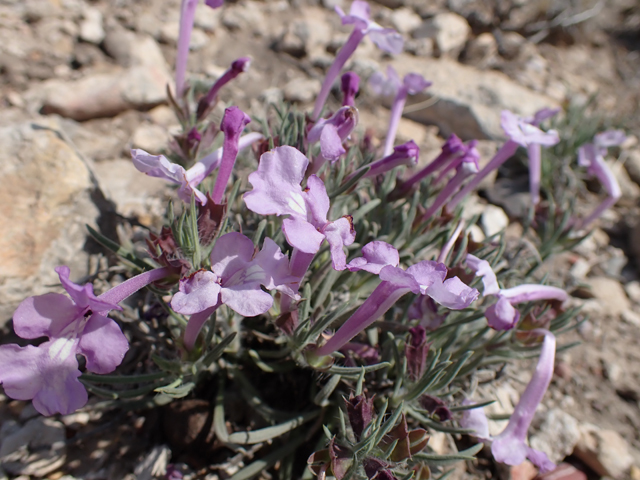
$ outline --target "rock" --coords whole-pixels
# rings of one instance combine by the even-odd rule
[[[307,44],[310,36],[308,24],[304,21],[295,21],[286,26],[275,45],[275,49],[280,52],[285,53],[297,58],[303,58],[308,52]]]
[[[401,7],[405,4],[405,0],[375,0],[375,3],[377,3],[386,7],[391,8],[396,8]]]
[[[484,0],[448,0],[447,5],[450,10],[464,17],[471,26],[483,29],[496,26],[495,24],[499,22],[499,17],[498,12],[494,11],[495,6],[495,2],[488,2]]]
[[[90,196],[94,188],[87,166],[72,148],[46,126],[58,129],[60,125],[49,119],[36,118],[33,122],[17,124],[9,127],[0,128],[0,141],[3,146],[0,156],[0,177],[3,187],[0,191],[0,202],[11,207],[0,210],[0,224],[4,226],[0,244],[0,324],[10,318],[17,305],[28,296],[46,293],[52,290],[44,285],[58,285],[59,279],[53,269],[60,265],[67,265],[71,268],[72,280],[87,274],[88,255],[82,250],[86,240],[85,223],[95,226],[99,213]]]
[[[444,138],[454,132],[464,140],[475,139],[495,139],[504,138],[500,123],[500,113],[504,108],[525,116],[532,115],[541,108],[558,106],[556,101],[519,85],[500,72],[492,71],[480,71],[472,67],[460,64],[450,59],[416,58],[401,54],[394,58],[391,63],[401,76],[413,71],[433,82],[432,86],[423,93],[414,96],[409,100],[412,104],[432,100],[433,104],[426,108],[407,113],[407,117],[421,123],[438,125]]]
[[[484,210],[481,217],[481,222],[482,228],[486,236],[490,237],[499,233],[505,229],[509,224],[509,219],[503,209],[494,205],[487,205]]]
[[[197,6],[194,21],[194,26],[197,27],[205,32],[213,32],[220,27],[220,9],[213,9],[203,3],[199,2]]]
[[[544,413],[544,418],[540,426],[530,438],[530,446],[546,453],[551,461],[555,463],[561,462],[564,458],[572,453],[580,438],[579,422],[572,416],[556,407]]]
[[[537,480],[587,480],[587,475],[583,472],[579,470],[574,466],[567,463],[562,463],[554,470],[545,474],[542,474],[537,477]]]
[[[419,27],[422,23],[422,18],[411,9],[409,8],[403,7],[391,12],[390,19],[391,23],[397,31],[403,34],[407,34]]]
[[[636,281],[632,281],[625,284],[624,288],[627,295],[633,302],[640,304],[640,282]]]
[[[103,17],[101,12],[96,8],[87,8],[84,13],[83,17],[84,17],[80,24],[80,30],[79,35],[80,39],[88,43],[99,44],[105,39],[105,31],[103,27]]]
[[[608,160],[605,160],[615,177],[621,189],[622,197],[634,200],[640,196],[640,188],[630,177],[627,171],[624,167],[622,163]]]
[[[56,420],[39,416],[27,422],[22,428],[4,439],[0,448],[0,461],[4,470],[15,475],[32,475],[38,477],[43,477],[54,471],[63,465],[66,459],[65,432],[64,424]]]
[[[139,148],[151,152],[158,152],[165,146],[168,140],[168,135],[166,129],[161,126],[152,124],[141,124],[135,131],[132,138],[132,148]]]
[[[508,60],[514,59],[520,55],[522,49],[527,42],[527,39],[521,35],[515,32],[511,32],[503,33],[498,30],[496,33],[496,38],[499,52],[501,56]]]
[[[629,446],[625,440],[616,432],[611,430],[602,430],[592,425],[582,425],[580,439],[574,451],[575,455],[599,475],[620,479],[625,477],[634,460],[629,450]]]
[[[433,56],[434,50],[434,41],[430,38],[422,38],[418,39],[406,39],[405,44],[404,50],[416,56],[423,56],[428,57]]]
[[[605,312],[612,316],[619,316],[626,310],[631,309],[631,304],[621,284],[616,280],[605,277],[595,277],[585,280],[590,287],[595,298],[603,305]]]
[[[138,171],[128,159],[115,159],[95,163],[95,173],[106,197],[114,203],[119,214],[129,218],[134,217],[142,224],[148,227],[161,227],[162,219],[166,209],[166,199],[169,195],[170,189],[169,185],[161,179],[150,177]],[[150,152],[157,152],[159,148],[156,148]]]
[[[640,315],[633,310],[625,310],[621,315],[621,319],[625,322],[636,327],[640,327]]]
[[[112,45],[111,50],[119,57],[119,61],[130,65],[126,69],[114,67],[108,72],[88,75],[78,80],[69,82],[52,79],[31,91],[30,96],[41,100],[43,113],[49,114],[54,113],[80,121],[103,117],[113,116],[128,109],[148,109],[166,101],[166,85],[172,81],[162,53],[154,40],[148,36],[135,36],[126,35],[124,41],[118,46]]]
[[[537,468],[530,462],[530,461],[526,460],[519,465],[508,467],[510,480],[533,480],[537,476],[538,472]]]
[[[134,469],[135,478],[138,480],[152,480],[152,479],[165,476],[167,472],[167,466],[171,456],[171,449],[165,445],[155,446],[146,456],[139,461]]]
[[[632,149],[624,152],[621,157],[621,160],[624,161],[624,166],[629,176],[635,183],[640,185],[640,149]]]
[[[241,30],[244,32],[250,32],[258,36],[266,36],[271,33],[273,27],[272,22],[267,21],[263,12],[262,2],[252,1],[250,0],[242,3],[231,4],[222,9],[222,24],[230,30]]]
[[[494,36],[490,32],[485,32],[470,41],[465,50],[463,61],[467,64],[483,69],[495,64],[498,51],[497,43]]]
[[[320,81],[315,79],[301,78],[297,78],[288,82],[284,87],[284,98],[288,101],[295,102],[308,103],[314,100],[321,87]]]
[[[436,50],[439,55],[445,55],[456,59],[464,47],[471,31],[469,25],[465,19],[459,15],[449,12],[444,12],[436,15],[432,18],[426,21],[419,27],[412,32],[413,38],[431,38],[435,41]]]

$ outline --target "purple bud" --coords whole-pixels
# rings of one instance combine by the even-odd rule
[[[374,457],[368,457],[363,460],[363,467],[368,479],[372,479],[380,472],[385,469],[389,467],[388,463],[378,458]]]
[[[405,354],[407,361],[407,368],[410,378],[417,380],[421,378],[426,367],[426,360],[430,345],[426,340],[426,331],[424,327],[420,326],[416,326],[409,330],[411,338],[405,347]]]
[[[213,8],[217,8],[222,6],[224,2],[224,0],[205,0],[205,4],[210,7]]]
[[[341,480],[346,474],[353,462],[352,454],[345,448],[337,444],[334,437],[331,439],[328,450],[329,452],[331,468],[333,475],[337,480]]]
[[[251,121],[250,117],[243,112],[238,106],[233,106],[226,109],[221,124],[220,128],[224,135],[223,152],[217,179],[212,194],[212,198],[215,203],[221,203],[225,189],[232,172],[239,149],[239,138],[246,125]]]
[[[427,411],[431,414],[437,415],[440,421],[446,421],[452,419],[452,413],[443,401],[439,398],[428,395],[422,395],[419,400],[421,407]]]
[[[343,106],[355,106],[355,97],[359,90],[360,77],[354,72],[347,72],[341,76],[341,87],[343,95]]]
[[[198,120],[204,119],[208,114],[213,106],[218,94],[222,87],[242,73],[248,71],[252,60],[248,57],[241,57],[233,62],[228,70],[224,72],[222,76],[215,82],[205,97],[204,97],[199,101],[197,109],[197,116]]]
[[[367,427],[372,422],[374,411],[373,398],[367,399],[364,394],[354,396],[350,394],[349,398],[345,400],[349,422],[356,438],[359,441],[362,434]]]

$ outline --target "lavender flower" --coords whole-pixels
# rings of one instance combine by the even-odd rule
[[[185,79],[190,40],[194,22],[195,12],[197,6],[198,0],[182,0],[181,8],[179,34],[177,48],[175,71],[175,80],[176,96],[181,97],[184,92]],[[206,0],[205,4],[212,8],[217,8],[223,5],[223,0]]]
[[[370,8],[366,1],[355,0],[352,5],[348,16],[337,6],[335,11],[340,15],[343,25],[352,24],[354,28],[349,38],[337,54],[334,62],[328,71],[315,104],[312,119],[317,119],[321,113],[332,86],[343,67],[367,34],[380,49],[390,53],[397,54],[401,52],[403,47],[403,40],[400,34],[391,29],[386,29],[370,20]]]
[[[321,153],[323,159],[328,160],[334,163],[346,152],[342,144],[354,130],[358,122],[359,117],[358,110],[352,106],[344,106],[327,119],[322,119],[318,120],[308,133],[307,139],[310,144],[320,141]]]
[[[421,92],[430,86],[431,82],[426,81],[421,75],[414,73],[407,74],[401,81],[397,73],[393,67],[388,66],[387,71],[387,78],[380,72],[374,73],[369,81],[369,85],[375,94],[382,96],[389,96],[393,95],[394,99],[391,110],[391,116],[385,143],[383,156],[388,156],[392,151],[402,113],[406,100],[408,94],[414,95]]]
[[[283,222],[283,230],[288,243],[306,254],[316,254],[325,238],[329,243],[333,266],[337,270],[344,270],[346,266],[346,255],[342,248],[352,244],[355,239],[355,233],[350,216],[345,216],[333,221],[327,219],[330,203],[324,184],[321,179],[312,174],[307,181],[307,187],[303,190],[300,185],[308,165],[308,159],[294,147],[282,146],[261,155],[258,170],[249,175],[249,181],[254,189],[244,195],[245,203],[250,210],[263,215],[289,215]]]
[[[459,157],[467,152],[468,148],[454,133],[443,144],[441,153],[431,162],[421,170],[408,179],[397,186],[390,196],[391,199],[395,199],[400,198],[407,194],[415,184],[419,182],[442,167],[447,165]]]
[[[394,305],[397,300],[407,293],[411,292],[418,295],[426,295],[432,298],[438,303],[454,310],[465,308],[478,297],[478,291],[467,286],[457,276],[446,280],[447,270],[446,265],[432,261],[423,261],[409,267],[406,271],[392,264],[388,264],[381,269],[379,276],[382,281],[372,293],[356,311],[338,330],[328,342],[317,349],[315,354],[319,356],[328,355],[342,347],[361,331],[369,326],[379,318]],[[370,247],[368,255],[371,259],[379,248],[385,250],[375,257],[395,262],[395,256],[389,255],[390,244],[382,247],[383,242],[377,242],[376,248]]]
[[[224,139],[222,157],[218,174],[212,195],[212,200],[217,204],[221,204],[225,189],[232,172],[239,150],[239,143],[240,135],[246,126],[252,119],[236,106],[226,108],[221,124],[220,128],[224,135]]]
[[[423,220],[427,220],[435,214],[460,187],[465,180],[469,177],[477,174],[479,170],[478,161],[480,157],[475,147],[475,142],[471,142],[469,147],[464,154],[453,162],[457,164],[456,173],[440,192],[432,204],[427,210],[423,216]]]
[[[620,130],[609,130],[595,136],[593,143],[588,143],[582,146],[578,150],[578,162],[580,166],[587,167],[589,173],[597,177],[603,186],[608,196],[601,204],[579,224],[579,229],[584,229],[596,219],[607,209],[613,206],[621,196],[621,190],[615,176],[606,163],[604,159],[608,147],[619,145],[625,141],[626,137],[624,133]]]
[[[564,290],[557,287],[534,284],[526,284],[507,289],[499,289],[496,276],[488,262],[469,254],[467,258],[467,265],[476,272],[476,276],[481,276],[484,287],[483,296],[494,295],[498,297],[498,301],[486,309],[485,314],[489,326],[496,330],[508,330],[515,327],[520,317],[520,312],[513,306],[521,303],[540,300],[554,300],[563,302],[569,297]]]
[[[223,74],[213,85],[208,92],[206,96],[199,101],[197,109],[197,119],[200,120],[204,119],[208,114],[213,106],[218,94],[222,87],[234,79],[239,75],[249,69],[252,60],[248,57],[241,57],[233,62],[228,70],[226,70]]]
[[[355,106],[355,97],[359,90],[360,77],[354,72],[347,72],[341,76],[341,88],[343,95],[343,106]]]
[[[346,177],[344,181],[345,183],[355,176],[362,172],[366,168],[370,169],[361,178],[371,178],[385,173],[399,166],[414,166],[417,164],[420,152],[420,149],[414,141],[411,140],[403,144],[395,147],[393,153],[383,158],[373,162],[368,165],[363,166]]]
[[[264,313],[270,309],[273,303],[273,297],[261,289],[261,285],[268,289],[277,289],[295,297],[295,294],[287,284],[295,280],[290,276],[288,259],[271,239],[266,238],[262,250],[254,255],[253,241],[238,232],[230,232],[218,238],[210,256],[211,270],[202,269],[180,280],[179,289],[171,301],[171,306],[175,312],[191,316],[186,327],[184,341],[186,348],[192,349],[199,333],[206,320],[223,303],[244,317],[253,317]]]
[[[461,200],[467,196],[489,173],[498,168],[516,152],[518,145],[527,148],[530,156],[530,186],[533,205],[537,204],[539,199],[540,159],[540,145],[551,146],[559,142],[559,136],[555,130],[543,131],[538,128],[538,123],[549,116],[555,110],[543,109],[532,118],[521,118],[509,111],[503,111],[501,115],[501,125],[508,138],[507,142],[501,147],[492,159],[449,203],[447,207],[449,211],[453,210]]]
[[[178,192],[179,198],[186,203],[190,203],[192,194],[196,196],[196,201],[202,205],[206,204],[207,200],[206,196],[196,188],[213,170],[219,166],[223,155],[223,146],[194,164],[190,169],[186,170],[180,165],[172,163],[164,155],[152,155],[142,149],[131,149],[133,165],[141,172],[153,177],[162,178],[172,183],[180,185]],[[243,150],[265,137],[259,133],[250,133],[239,138],[238,151]]]
[[[460,423],[463,428],[470,428],[478,432],[474,435],[491,443],[491,452],[497,461],[510,465],[518,465],[528,459],[538,467],[543,474],[556,469],[554,465],[543,452],[533,449],[526,444],[527,431],[533,419],[537,407],[540,403],[549,385],[553,375],[556,344],[555,336],[547,330],[537,329],[530,332],[539,335],[544,335],[540,356],[535,372],[516,406],[507,426],[504,431],[497,436],[492,438],[488,435],[488,426],[482,408],[467,410]]]
[[[78,369],[76,354],[85,355],[87,371],[101,374],[112,372],[121,362],[128,349],[128,341],[114,321],[106,316],[112,310],[122,310],[118,303],[145,286],[168,275],[172,270],[168,268],[162,268],[143,273],[124,282],[98,297],[94,296],[92,284],[78,285],[69,280],[69,267],[62,266],[55,269],[63,286],[69,296],[53,293],[26,298],[18,307],[13,318],[15,333],[22,338],[31,339],[47,336],[49,340],[37,346],[0,345],[0,380],[7,395],[18,400],[32,399],[34,407],[43,415],[68,414],[83,406],[88,398],[85,388],[77,379],[82,374]]]

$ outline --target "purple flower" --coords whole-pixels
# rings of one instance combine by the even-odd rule
[[[352,5],[348,16],[337,6],[335,11],[340,15],[343,25],[352,24],[354,29],[346,42],[337,54],[334,62],[329,69],[326,76],[315,104],[312,119],[317,119],[320,115],[333,84],[341,70],[365,36],[369,35],[372,41],[381,49],[390,53],[397,54],[401,52],[403,47],[403,40],[401,35],[392,29],[386,29],[374,22],[370,21],[370,8],[366,1],[355,0]]]
[[[371,422],[373,420],[374,412],[373,398],[368,398],[363,394],[355,396],[351,393],[348,399],[345,399],[348,419],[357,440],[359,441],[363,432]]]
[[[355,97],[359,90],[360,77],[354,72],[347,72],[341,76],[341,88],[343,95],[343,106],[355,106]]]
[[[218,94],[222,87],[234,79],[242,73],[246,72],[249,68],[252,60],[248,57],[241,57],[233,62],[228,70],[224,72],[222,76],[215,82],[208,92],[206,96],[199,101],[197,109],[197,115],[198,120],[204,119],[208,114],[213,106]]]
[[[174,294],[170,304],[173,310],[182,314],[191,315],[185,332],[184,345],[189,349],[193,348],[198,335],[205,321],[223,303],[244,317],[253,317],[264,313],[270,309],[273,303],[273,297],[261,289],[261,285],[268,289],[279,289],[290,295],[296,295],[287,284],[295,280],[290,277],[287,258],[270,238],[266,238],[262,250],[255,255],[253,241],[238,232],[230,232],[218,238],[210,255],[211,270],[201,269],[180,280],[178,292]]]
[[[426,295],[432,298],[438,303],[448,308],[456,310],[468,307],[478,296],[478,291],[467,286],[457,277],[446,279],[447,269],[444,264],[433,261],[423,261],[409,267],[406,271],[392,264],[387,265],[380,269],[379,277],[382,281],[372,293],[356,311],[338,330],[328,342],[317,349],[315,354],[319,356],[328,355],[342,347],[360,332],[372,324],[394,305],[397,300],[407,293],[411,292],[418,295]],[[384,242],[374,242],[378,244],[370,248],[367,254],[368,258],[376,257],[378,262],[386,260],[395,263],[395,256],[389,255],[389,248],[394,248],[389,245],[383,247]],[[382,254],[376,254],[377,250],[384,250]]]
[[[86,370],[99,374],[111,373],[121,362],[128,349],[128,342],[117,324],[106,316],[111,310],[121,310],[118,303],[139,289],[169,274],[171,270],[167,268],[156,269],[133,278],[96,297],[91,284],[77,285],[69,280],[69,267],[62,266],[55,269],[63,286],[69,296],[53,293],[26,298],[18,307],[13,317],[14,329],[17,335],[28,340],[47,336],[49,340],[37,346],[0,345],[0,380],[7,395],[18,400],[32,399],[34,407],[43,415],[68,414],[83,406],[88,398],[85,388],[77,379],[82,373],[78,370],[77,353],[86,357]]]
[[[294,147],[282,146],[261,155],[258,170],[249,175],[249,181],[254,189],[244,195],[245,203],[250,210],[263,215],[289,215],[283,222],[283,230],[288,243],[306,254],[316,254],[325,238],[329,243],[333,266],[337,270],[344,270],[346,266],[346,255],[342,247],[352,244],[355,238],[351,217],[347,215],[334,221],[328,221],[327,217],[330,207],[330,202],[323,181],[313,174],[307,179],[307,187],[303,190],[300,185],[308,165],[308,159]]]
[[[500,288],[498,284],[497,278],[489,262],[481,259],[469,253],[466,258],[466,262],[469,268],[475,271],[475,275],[482,278],[483,286],[483,296],[494,295],[500,293]]]
[[[451,134],[442,147],[441,153],[431,162],[424,168],[396,187],[395,191],[390,196],[391,199],[401,198],[409,192],[414,185],[439,169],[453,161],[460,156],[467,152],[468,148],[455,134]]]
[[[500,289],[495,275],[489,263],[468,253],[466,260],[468,267],[476,272],[476,276],[481,276],[484,288],[483,297],[494,295],[498,298],[497,302],[486,309],[485,314],[489,326],[496,330],[508,330],[514,328],[520,317],[520,312],[513,306],[520,303],[541,300],[555,300],[563,302],[569,297],[564,290],[557,287],[534,284],[526,284],[507,289]]]
[[[391,154],[379,160],[363,166],[346,177],[344,181],[345,183],[361,172],[366,168],[370,169],[364,174],[362,178],[371,178],[385,173],[399,166],[415,166],[418,161],[420,150],[416,143],[412,139],[404,144],[396,146]]]
[[[501,115],[501,125],[508,139],[491,160],[451,201],[448,206],[448,210],[453,210],[457,204],[471,192],[489,173],[498,168],[516,152],[518,145],[528,149],[530,163],[530,188],[533,205],[537,204],[539,200],[540,172],[540,145],[551,146],[559,142],[559,135],[554,129],[545,132],[538,128],[538,123],[553,114],[554,110],[548,109],[543,109],[532,118],[521,118],[509,111],[503,111]]]
[[[352,260],[346,267],[352,272],[362,270],[378,275],[384,267],[389,265],[394,266],[398,266],[399,262],[399,253],[395,248],[386,242],[378,241],[367,243],[362,249],[363,257],[359,257]]]
[[[153,177],[162,178],[170,182],[180,185],[178,192],[179,198],[186,203],[190,203],[192,194],[196,196],[196,201],[202,205],[206,204],[207,200],[206,196],[196,188],[213,170],[219,166],[223,155],[223,148],[221,147],[194,164],[190,169],[186,170],[180,165],[172,163],[164,155],[152,155],[141,149],[131,149],[133,165],[141,172]],[[265,137],[259,133],[250,133],[239,138],[238,150],[242,150]]]
[[[580,166],[587,167],[590,174],[596,176],[603,186],[608,196],[589,216],[580,222],[579,228],[583,229],[596,219],[607,209],[613,206],[621,196],[621,190],[615,176],[606,163],[604,157],[606,155],[608,147],[619,145],[625,141],[626,137],[624,133],[620,130],[609,130],[595,136],[593,143],[588,143],[582,146],[578,150],[578,162]]]
[[[463,155],[455,159],[452,163],[456,169],[456,173],[440,192],[432,204],[427,210],[423,216],[423,221],[431,218],[449,199],[460,187],[467,178],[477,174],[479,170],[478,162],[480,157],[475,147],[476,142],[471,142]],[[444,174],[447,169],[445,167]]]
[[[181,6],[179,35],[177,45],[177,49],[175,69],[175,79],[176,97],[182,97],[184,90],[185,79],[190,40],[194,22],[195,12],[197,6],[198,0],[182,0]],[[205,3],[212,8],[218,8],[223,4],[223,0],[206,0]]]
[[[533,419],[537,407],[540,403],[549,385],[553,375],[556,344],[555,335],[545,330],[537,329],[530,332],[544,336],[538,364],[530,381],[516,406],[507,426],[498,436],[491,438],[488,434],[487,423],[482,408],[467,410],[460,423],[463,428],[470,428],[476,430],[475,436],[491,443],[491,451],[495,459],[499,462],[514,466],[523,463],[527,458],[538,467],[543,474],[556,469],[554,465],[543,452],[533,449],[526,444],[527,431]]]
[[[384,156],[389,155],[392,151],[402,113],[406,100],[408,94],[414,95],[421,92],[430,86],[431,82],[426,81],[421,75],[414,73],[407,74],[401,81],[397,73],[393,67],[388,66],[387,71],[387,78],[380,72],[374,73],[369,81],[369,85],[376,95],[385,96],[394,96],[394,99],[391,110],[391,116],[385,143]]]
[[[321,154],[324,159],[333,163],[338,160],[340,156],[346,152],[342,144],[349,136],[353,131],[357,125],[359,116],[358,111],[354,106],[344,106],[327,119],[322,119],[318,120],[308,133],[307,137],[308,143],[320,142]]]
[[[225,189],[232,172],[239,150],[239,145],[240,135],[246,126],[252,119],[236,106],[226,108],[221,124],[220,128],[224,135],[223,149],[221,162],[212,195],[212,200],[217,204],[221,204]]]
[[[419,324],[429,331],[432,331],[436,329],[443,323],[446,318],[447,314],[439,314],[437,305],[431,297],[422,295],[415,298],[408,310],[408,320],[419,320]]]

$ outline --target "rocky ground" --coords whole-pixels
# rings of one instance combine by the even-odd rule
[[[582,344],[558,355],[557,372],[534,429],[532,445],[553,453],[552,460],[570,462],[593,477],[640,478],[640,275],[635,262],[640,256],[640,148],[637,137],[640,133],[640,8],[635,0],[491,0],[380,0],[372,4],[377,22],[395,28],[407,37],[406,52],[391,59],[366,41],[348,66],[365,77],[391,63],[401,74],[415,70],[434,82],[428,93],[410,99],[399,133],[400,139],[413,139],[421,146],[423,159],[432,158],[445,136],[454,131],[464,139],[478,138],[485,160],[496,150],[500,136],[499,113],[505,108],[527,115],[544,106],[566,106],[569,101],[584,102],[597,93],[591,115],[599,115],[631,132],[615,168],[624,196],[580,248],[557,259],[548,269],[573,291],[572,302],[590,319],[560,342]],[[169,191],[163,183],[137,173],[127,158],[132,146],[158,153],[177,127],[177,120],[165,103],[165,86],[170,82],[178,29],[179,0],[3,0],[0,4],[0,201],[5,206],[0,212],[0,324],[5,324],[3,342],[10,339],[8,322],[17,304],[28,295],[43,293],[58,281],[52,267],[66,263],[79,279],[111,267],[99,248],[86,238],[84,224],[92,225],[111,238],[143,235],[148,227],[158,228]],[[222,103],[233,102],[259,116],[266,103],[284,99],[308,107],[318,91],[323,74],[348,33],[332,10],[342,0],[239,1],[215,11],[199,5],[188,64],[192,83],[211,83],[237,56],[252,55],[252,68],[222,93]],[[3,398],[0,408],[0,455],[7,478],[69,478],[150,478],[164,467],[175,448],[175,435],[162,431],[159,412],[143,415],[123,414],[94,418],[84,412],[58,419],[40,419],[29,405]],[[517,231],[519,192],[499,195],[498,185],[486,184],[486,195],[480,201],[486,235],[505,227]],[[496,414],[510,412],[530,373],[520,364],[495,383]],[[487,469],[488,459],[458,468],[459,477],[532,479],[536,472],[531,465],[505,470]],[[361,123],[383,136],[388,110],[364,88],[360,97]],[[435,435],[430,445],[443,452],[454,447],[448,438]]]

